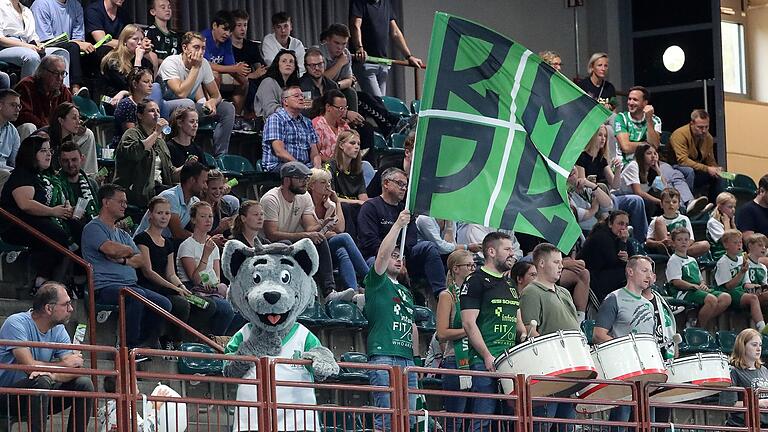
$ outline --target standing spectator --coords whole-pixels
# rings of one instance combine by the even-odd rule
[[[285,12],[277,12],[271,18],[272,28],[273,32],[263,36],[261,49],[266,66],[270,66],[280,50],[289,50],[295,52],[295,58],[304,58],[305,48],[302,42],[298,38],[291,37],[292,27],[292,18]],[[301,65],[297,65],[299,71],[299,75],[303,75],[305,71]]]
[[[629,219],[627,212],[619,210],[613,210],[609,215],[606,221],[595,226],[587,238],[577,258],[584,260],[586,268],[590,273],[592,293],[593,291],[600,303],[607,294],[625,284],[625,269],[628,258],[627,246]]]
[[[369,336],[367,340],[367,352],[369,356],[369,364],[406,367],[414,366],[413,358],[419,355],[419,332],[413,320],[413,295],[408,288],[396,282],[398,275],[403,271],[403,260],[396,248],[396,242],[402,229],[409,225],[410,213],[402,209],[382,240],[370,270],[364,281],[366,287],[364,312],[369,324]],[[373,370],[369,372],[370,384],[376,386],[390,386],[390,378],[387,370]],[[390,392],[373,392],[375,407],[382,408],[391,408]],[[373,421],[375,429],[381,431],[390,430],[391,420],[389,415],[376,415]],[[407,384],[409,388],[418,388],[416,373],[408,373]],[[408,401],[410,410],[416,410],[416,394],[411,394]],[[412,427],[415,423],[415,417],[409,415],[409,422]]]
[[[436,336],[438,341],[444,345],[442,362],[441,367],[447,369],[469,369],[469,343],[466,332],[463,328],[461,317],[460,288],[468,276],[475,271],[476,267],[470,252],[463,250],[458,250],[453,252],[448,256],[446,266],[448,270],[446,277],[447,287],[438,297],[436,316]],[[469,389],[472,385],[464,378],[457,375],[447,374],[442,376],[442,389],[455,392]],[[443,399],[444,409],[449,412],[456,413],[466,413],[468,398],[464,397],[450,397]],[[448,419],[445,428],[447,432],[461,431],[465,430],[465,420],[453,420]]]
[[[611,111],[615,110],[616,104],[616,91],[614,86],[606,79],[609,67],[609,63],[608,54],[599,51],[591,56],[587,66],[587,77],[577,82],[577,85],[587,94]]]
[[[192,107],[182,107],[175,109],[171,116],[170,123],[172,130],[170,137],[167,144],[171,155],[171,161],[174,167],[174,178],[177,178],[184,164],[193,161],[203,164],[207,164],[206,158],[203,150],[193,142],[199,126],[199,117],[197,111]]]
[[[94,134],[81,123],[80,113],[76,105],[70,102],[64,102],[57,106],[48,121],[48,126],[43,128],[49,135],[54,156],[54,168],[58,168],[58,164],[59,150],[64,142],[70,140],[76,144],[85,157],[83,165],[85,172],[89,175],[95,175],[98,169],[98,160],[97,151]]]
[[[264,218],[264,211],[260,202],[252,200],[246,200],[240,206],[232,228],[232,239],[240,241],[250,247],[254,247],[258,244],[268,243],[268,241],[260,236],[263,228]]]
[[[59,182],[50,169],[52,153],[47,135],[41,133],[30,136],[22,142],[16,160],[16,164],[0,194],[0,206],[63,247],[72,245],[66,221],[72,218],[73,210],[71,206],[66,205],[63,191]],[[67,260],[62,260],[59,253],[46,244],[22,229],[4,229],[1,235],[5,242],[29,247],[33,262],[47,264],[36,266],[37,274],[33,291],[42,285],[45,281],[53,279],[59,280],[63,278]]]
[[[144,36],[144,32],[137,26],[133,24],[128,24],[119,32],[118,45],[104,56],[100,64],[100,70],[104,78],[104,94],[112,97],[112,101],[118,101],[131,93],[128,78],[129,74],[138,67],[152,71],[154,77],[154,66],[150,59],[151,49],[151,41]]]
[[[725,254],[721,239],[723,233],[727,230],[736,229],[736,225],[734,216],[736,211],[737,200],[735,196],[727,192],[721,192],[716,199],[716,206],[711,215],[707,223],[707,239],[710,244],[710,249],[713,259],[718,260]],[[744,235],[746,239],[752,237]]]
[[[312,171],[303,164],[293,161],[283,164],[280,169],[281,185],[265,193],[261,200],[265,212],[264,233],[268,240],[272,242],[287,240],[291,243],[303,238],[308,238],[313,241],[318,251],[319,261],[318,271],[314,276],[318,286],[318,290],[325,298],[326,302],[337,299],[351,300],[355,293],[355,289],[347,289],[341,292],[337,291],[333,275],[332,257],[327,239],[320,231],[322,227],[316,220],[314,206],[311,196],[307,191],[307,183]]]
[[[746,277],[749,267],[749,261],[743,252],[742,234],[737,230],[729,230],[724,233],[721,239],[726,252],[717,262],[715,272],[715,281],[720,291],[730,294],[732,300],[730,306],[737,311],[750,310],[751,319],[758,331],[764,331],[766,327],[758,296],[754,293],[747,291],[745,285],[748,281]]]
[[[762,350],[762,335],[755,330],[747,328],[741,331],[736,338],[730,359],[731,369],[730,373],[731,381],[731,386],[751,389],[758,398],[758,406],[760,410],[760,428],[768,428],[768,414],[764,410],[768,405],[768,398],[764,390],[768,385],[768,370],[761,362]],[[720,404],[726,406],[744,407],[746,403],[742,392],[720,392]],[[745,423],[744,414],[739,411],[729,411],[726,425],[733,427],[743,427]]]
[[[132,68],[127,76],[128,90],[128,95],[118,100],[114,114],[115,122],[114,136],[111,145],[112,149],[117,147],[124,132],[136,126],[137,121],[136,112],[137,104],[141,102],[149,97],[155,84],[153,84],[153,74],[151,69],[141,68]]]
[[[692,110],[690,123],[675,130],[670,137],[668,161],[673,164],[685,166],[694,169],[694,189],[706,186],[708,190],[708,197],[710,201],[714,201],[718,190],[719,178],[722,168],[718,164],[714,154],[714,138],[709,132],[710,118],[708,112],[702,109]]]
[[[0,193],[14,166],[20,145],[20,138],[17,129],[13,126],[13,122],[18,118],[21,106],[19,96],[14,90],[8,89],[0,90]]]
[[[101,187],[98,196],[101,207],[99,216],[88,223],[84,229],[82,242],[83,258],[93,265],[95,301],[100,304],[118,305],[119,292],[123,288],[128,288],[166,311],[171,311],[171,303],[167,298],[138,285],[136,269],[143,267],[143,258],[138,248],[128,233],[116,227],[115,223],[124,217],[128,202],[124,189],[118,185],[106,184]],[[158,335],[157,315],[145,309],[143,305],[129,296],[126,300],[125,320],[126,324],[126,343],[128,347],[148,346],[159,347]]]
[[[168,27],[172,17],[172,8],[169,0],[150,0],[149,11],[150,15],[154,17],[153,22],[147,29],[147,37],[152,41],[153,49],[157,56],[159,61],[163,60],[167,57],[181,53],[180,41],[181,35]],[[155,65],[154,70],[158,70],[159,63]]]
[[[268,69],[257,90],[253,103],[253,109],[256,116],[267,118],[279,109],[281,105],[281,95],[283,91],[292,86],[296,86],[299,84],[296,61],[298,60],[293,52],[286,50],[280,50]],[[311,101],[307,100],[306,102],[308,105]],[[304,105],[301,109],[308,108]]]
[[[225,82],[223,75],[228,75],[234,82],[234,91],[233,98],[236,114],[242,113],[244,100],[248,87],[247,77],[251,70],[249,65],[243,62],[235,62],[230,35],[231,31],[234,26],[234,19],[229,11],[219,10],[213,17],[211,21],[211,28],[202,31],[201,33],[206,40],[204,58],[208,60],[214,73],[217,86],[221,89],[224,83],[228,84],[231,82]]]
[[[366,0],[350,0],[350,26],[356,62],[352,65],[363,92],[380,97],[386,94],[387,79],[390,66],[364,63],[367,55],[384,58],[389,58],[388,46],[391,38],[407,60],[412,66],[420,68],[425,66],[420,58],[413,56],[397,23],[392,5],[389,0],[380,0],[376,2],[370,2]]]
[[[406,173],[397,168],[389,168],[382,175],[382,196],[367,200],[362,206],[358,216],[358,243],[364,257],[370,262],[376,255],[382,241],[392,224],[405,206],[404,199],[408,184]],[[404,248],[406,264],[410,275],[415,277],[424,276],[431,290],[431,294],[436,297],[445,287],[445,270],[437,247],[434,243],[425,241],[418,241],[415,222],[408,225]]]
[[[139,207],[145,207],[150,199],[166,188],[173,184],[172,177],[173,168],[170,159],[170,154],[164,140],[162,130],[169,123],[164,119],[160,117],[160,109],[154,101],[146,100],[137,104],[137,125],[125,132],[115,152],[115,171],[114,182],[128,190],[129,203]]]
[[[149,203],[150,224],[146,231],[140,232],[134,237],[134,241],[138,246],[143,262],[139,276],[139,283],[144,287],[166,297],[171,302],[171,313],[182,322],[188,322],[191,305],[185,297],[192,294],[177,277],[175,269],[174,248],[171,240],[163,237],[162,232],[167,228],[171,214],[169,201],[162,197],[155,197]],[[177,349],[182,340],[184,329],[175,325],[166,325],[161,342],[162,348],[171,351]],[[196,314],[202,313],[196,309]]]
[[[339,269],[339,274],[345,289],[350,288],[357,292],[359,287],[356,276],[362,278],[368,273],[369,267],[361,254],[352,237],[346,232],[346,222],[344,213],[340,209],[339,199],[335,192],[330,186],[331,175],[326,171],[321,169],[313,168],[307,187],[313,202],[315,222],[321,226],[320,231],[325,234],[335,267]],[[353,296],[353,301],[357,300]]]
[[[260,44],[247,38],[249,15],[244,9],[239,9],[231,13],[235,23],[230,36],[234,58],[237,63],[245,63],[250,67],[251,71],[247,76],[248,82],[247,94],[244,103],[245,110],[251,111],[253,106],[253,101],[262,78],[267,73],[266,63],[262,57]]]
[[[4,0],[0,5],[0,60],[21,67],[21,79],[32,75],[40,64],[41,56],[55,54],[64,58],[69,70],[69,51],[56,47],[45,48],[41,46],[39,37],[36,31],[36,24],[32,11],[17,0]],[[69,87],[69,79],[65,78],[64,84]]]
[[[163,89],[162,99],[157,102],[161,104],[163,118],[167,118],[172,111],[181,106],[196,106],[198,111],[208,116],[214,116],[218,121],[213,135],[214,149],[214,156],[227,154],[235,116],[234,107],[231,102],[224,101],[215,80],[210,64],[203,56],[205,48],[205,39],[201,34],[194,32],[187,32],[183,36],[181,44],[182,54],[168,56],[161,64],[158,75]]]
[[[357,113],[357,93],[354,88],[354,86],[357,80],[352,71],[352,55],[347,48],[347,44],[350,37],[350,33],[349,29],[345,24],[335,23],[330,25],[324,33],[325,37],[324,42],[319,47],[325,62],[325,70],[324,75],[336,83],[347,99],[351,110]]]
[[[0,386],[22,389],[32,389],[40,391],[33,396],[10,396],[0,399],[0,412],[7,416],[14,416],[18,413],[28,422],[31,430],[44,432],[48,414],[60,416],[63,421],[63,411],[71,407],[67,423],[70,432],[87,432],[92,407],[92,399],[67,397],[58,398],[49,396],[48,390],[67,391],[84,393],[94,391],[93,381],[86,375],[80,375],[39,371],[28,372],[6,369],[1,369],[0,374]],[[65,327],[74,311],[73,305],[64,285],[56,282],[46,282],[33,298],[32,307],[29,311],[16,313],[8,317],[0,328],[0,339],[24,342],[38,342],[68,344],[72,343]],[[7,365],[40,366],[79,368],[83,367],[83,357],[81,353],[67,349],[53,348],[35,348],[4,346],[0,351],[0,363]]]
[[[94,44],[102,40],[106,35],[110,35],[113,39],[96,49],[95,56],[98,65],[109,51],[115,48],[119,45],[118,38],[121,31],[129,21],[127,14],[123,6],[125,0],[96,0],[87,5],[85,12],[85,31],[87,40]]]
[[[80,1],[72,0],[35,0],[31,6],[31,10],[35,19],[36,32],[41,42],[46,42],[59,36],[65,32],[69,37],[69,42],[64,42],[52,45],[65,49],[69,54],[69,70],[72,93],[79,94],[83,81],[83,61],[79,52],[86,53],[84,59],[88,59],[95,51],[94,45],[87,41],[85,37],[84,12]]]
[[[754,199],[740,207],[736,215],[737,227],[743,234],[745,238],[749,238],[752,234],[757,233],[768,235],[768,173],[759,179],[757,194]]]
[[[304,99],[300,88],[296,86],[291,86],[283,90],[281,98],[283,107],[268,117],[263,131],[262,156],[262,167],[265,171],[276,172],[281,171],[281,167],[288,162],[295,161],[303,164],[307,167],[321,168],[322,164],[317,146],[318,138],[310,120],[301,114],[304,104]]]

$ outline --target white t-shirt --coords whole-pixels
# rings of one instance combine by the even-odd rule
[[[696,259],[688,256],[684,257],[679,256],[676,252],[668,260],[665,273],[667,281],[680,280],[697,285],[701,283],[701,274]],[[680,290],[678,298],[683,298],[688,291]]]
[[[716,263],[715,281],[718,287],[723,285],[732,279],[738,272],[743,263],[743,257],[740,252],[735,260],[731,258],[726,254],[721,257]],[[742,287],[746,279],[744,277],[736,287]]]
[[[672,218],[668,218],[662,215],[654,217],[648,227],[646,238],[651,238],[654,230],[654,226],[656,219],[661,218],[665,224],[667,228],[667,232],[671,234],[674,229],[681,227],[687,228],[690,240],[694,240],[694,234],[691,223],[688,217],[679,213],[678,215]]]
[[[647,192],[651,187],[646,183],[641,183],[639,175],[639,167],[636,161],[632,161],[623,168],[621,175],[622,184],[621,185],[621,191],[625,193],[635,193],[631,186],[634,184],[639,184],[642,191]]]
[[[190,257],[194,259],[196,264],[201,260],[203,254],[204,244],[199,242],[192,237],[189,237],[183,241],[179,247],[177,254],[176,263],[177,275],[182,282],[189,282],[193,279],[188,276],[182,264],[181,258]],[[214,248],[208,259],[205,271],[212,272],[214,271],[214,261],[220,260],[220,256],[218,248]]]
[[[717,242],[720,240],[725,231],[723,223],[716,219],[712,217],[710,217],[707,223],[707,232],[712,241]]]
[[[190,70],[185,67],[181,54],[167,56],[160,65],[158,74],[162,81],[164,83],[171,79],[178,79],[183,81],[188,77]],[[202,59],[202,63],[194,84],[186,97],[193,98],[201,83],[208,84],[214,81],[214,77],[213,72],[209,63],[206,59]],[[166,97],[167,100],[178,98],[178,96],[174,97]],[[167,95],[173,92],[168,89],[165,94]]]
[[[282,232],[295,233],[304,231],[301,221],[304,214],[317,218],[314,212],[314,205],[311,197],[308,192],[300,195],[295,195],[293,203],[286,201],[281,192],[279,187],[275,187],[263,195],[261,202],[264,212],[265,221],[277,222],[278,225],[277,230]]]

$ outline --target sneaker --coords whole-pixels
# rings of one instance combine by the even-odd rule
[[[83,86],[75,93],[75,96],[79,96],[88,99],[90,98],[90,93],[88,88]]]
[[[343,291],[332,291],[326,296],[325,301],[327,303],[334,300],[351,301],[355,295],[355,291],[353,288],[349,288]]]
[[[352,303],[356,304],[358,308],[362,311],[364,309],[365,303],[365,295],[359,293],[354,295],[352,299]]]
[[[166,341],[166,342],[162,344],[162,349],[168,351],[174,351],[177,349],[176,348],[175,344],[171,341]],[[167,354],[168,355],[164,355],[161,357],[165,360],[173,361],[178,360],[178,357],[173,355]]]
[[[715,207],[715,205],[711,202],[707,204],[702,211],[702,214],[710,214]]]
[[[708,203],[708,199],[703,196],[694,199],[689,202],[686,208],[686,212],[689,217],[700,214],[705,207]]]

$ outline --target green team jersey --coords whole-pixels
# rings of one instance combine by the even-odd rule
[[[743,254],[739,253],[735,258],[731,257],[727,254],[724,255],[717,261],[715,273],[715,281],[718,287],[722,287],[723,291],[728,292],[723,286],[738,274],[743,262]],[[742,288],[745,282],[745,277],[742,277],[737,286],[736,286],[731,289]]]
[[[669,258],[666,269],[666,279],[670,282],[677,279],[696,285],[701,284],[701,273],[696,259],[687,256],[683,257],[675,253]],[[685,290],[679,290],[670,283],[671,294],[674,294],[681,298],[688,292]]]
[[[515,345],[517,324],[517,314],[519,307],[519,296],[511,279],[498,274],[493,274],[488,270],[481,268],[468,276],[462,287],[460,295],[460,305],[462,311],[471,310],[480,310],[476,322],[486,346],[490,353],[496,357]],[[482,363],[483,360],[470,342],[470,363]]]
[[[385,274],[379,275],[372,266],[364,281],[365,288],[365,300],[364,313],[368,319],[369,327],[367,342],[367,351],[369,356],[378,355],[398,356],[403,358],[412,359],[414,354],[412,334],[413,318],[413,298],[411,292],[401,284],[394,282]]]
[[[748,266],[748,270],[746,276],[746,283],[750,283],[764,285],[768,284],[768,270],[765,265],[759,262],[756,262],[749,258]]]
[[[640,142],[647,141],[647,124],[644,117],[639,121],[635,121],[631,116],[629,112],[620,112],[615,116],[614,125],[614,132],[616,136],[622,133],[629,133],[629,141],[634,142]],[[623,154],[617,140],[616,144],[617,150],[617,155],[621,156],[625,166],[634,159],[634,153]],[[658,133],[662,133],[662,124],[661,120],[658,116],[654,115],[652,120],[654,126],[654,130]]]

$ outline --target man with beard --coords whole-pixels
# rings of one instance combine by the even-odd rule
[[[555,283],[560,279],[563,268],[562,253],[553,245],[549,243],[541,243],[533,249],[533,262],[537,269],[537,276],[525,289],[520,299],[520,305],[523,323],[531,326],[530,337],[545,335],[559,331],[580,330],[576,309],[569,291]],[[571,403],[548,403],[540,406],[535,406],[533,410],[535,416],[542,417],[569,419],[575,418],[575,406]],[[550,424],[545,422],[537,422],[534,426],[534,431],[550,431]],[[557,424],[556,431],[573,431],[574,425]],[[538,328],[531,322],[536,320]]]
[[[599,309],[593,333],[593,342],[598,344],[607,342],[615,338],[620,338],[631,333],[654,335],[656,325],[654,315],[654,306],[648,299],[643,296],[643,292],[655,279],[651,258],[636,255],[629,259],[626,268],[627,285],[608,294]],[[620,406],[611,410],[610,421],[628,421],[631,413],[631,406]]]
[[[470,346],[469,357],[471,370],[482,371],[495,371],[494,360],[507,349],[515,346],[518,331],[522,339],[526,332],[522,324],[519,307],[519,300],[514,281],[505,275],[515,263],[515,250],[510,236],[500,232],[492,232],[485,236],[482,243],[485,264],[467,277],[460,294],[461,318],[463,327],[468,337]],[[497,380],[489,377],[473,376],[471,391],[475,393],[497,393]],[[498,407],[498,401],[494,399],[473,399],[472,412],[479,414],[495,414]],[[472,431],[490,430],[490,420],[472,420]]]
[[[281,185],[273,188],[263,195],[261,202],[264,212],[263,233],[270,242],[285,241],[292,243],[304,238],[309,238],[314,243],[318,253],[319,261],[318,271],[314,276],[318,286],[318,290],[323,294],[326,302],[337,299],[350,301],[355,294],[355,290],[351,287],[342,292],[336,291],[336,286],[333,275],[333,266],[330,249],[323,228],[326,224],[318,223],[314,213],[314,204],[310,195],[307,191],[307,184],[311,171],[305,164],[295,161],[291,161],[281,165],[280,171]]]
[[[73,311],[73,304],[64,286],[57,282],[50,281],[43,284],[34,296],[31,310],[14,314],[7,318],[0,329],[0,339],[8,340],[71,344],[71,340],[64,326],[69,320]],[[43,430],[46,415],[59,413],[71,406],[68,423],[69,431],[86,432],[92,406],[87,399],[70,397],[50,399],[44,391],[37,395],[28,397],[9,397],[0,399],[0,411],[5,415],[15,415],[19,412],[30,424],[31,430]],[[87,392],[94,392],[94,386],[89,377],[62,373],[43,372],[37,371],[29,373],[20,370],[2,369],[0,373],[0,387],[43,390],[57,390]],[[30,366],[55,366],[71,368],[79,368],[83,366],[83,357],[81,353],[65,349],[37,348],[2,346],[0,350],[0,363]]]
[[[60,170],[58,175],[61,180],[62,187],[66,198],[73,207],[76,206],[80,198],[84,199],[88,201],[84,213],[78,220],[76,225],[82,227],[92,219],[98,215],[99,207],[96,197],[98,190],[98,186],[94,180],[88,177],[81,168],[84,161],[84,157],[78,146],[73,141],[65,141],[60,148],[59,153]],[[77,235],[73,232],[73,237],[77,240],[80,238],[79,233],[82,229],[81,227]]]

